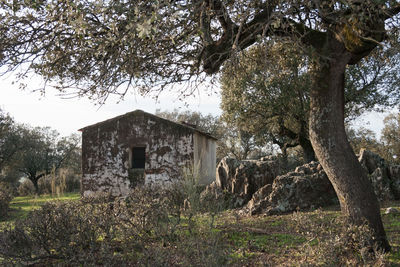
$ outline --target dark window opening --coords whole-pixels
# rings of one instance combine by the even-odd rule
[[[133,147],[132,150],[132,161],[131,163],[132,169],[144,169],[145,167],[145,147]]]

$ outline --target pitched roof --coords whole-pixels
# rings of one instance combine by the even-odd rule
[[[150,113],[148,113],[138,109],[131,112],[126,113],[122,115],[117,116],[113,118],[108,119],[82,128],[77,131],[83,131],[87,129],[99,126],[103,124],[108,123],[112,121],[116,121],[117,120],[125,117],[132,116],[142,115],[154,118],[158,120],[160,120],[166,123],[173,124],[179,127],[182,127],[191,131],[194,132],[198,133],[212,139],[217,140],[219,140],[218,139],[210,134],[193,127],[185,123],[179,123],[160,117]]]

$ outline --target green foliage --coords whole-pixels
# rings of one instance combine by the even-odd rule
[[[252,48],[242,53],[238,59],[233,59],[226,64],[222,72],[221,80],[222,98],[221,107],[223,111],[222,118],[229,124],[236,124],[238,128],[244,130],[265,143],[271,142],[279,146],[285,155],[287,148],[301,145],[306,155],[306,162],[315,159],[314,153],[308,135],[309,89],[311,85],[310,75],[306,71],[309,65],[307,56],[300,49],[285,42],[270,42]]]
[[[11,116],[0,109],[0,180],[6,180],[2,172],[7,171],[7,167],[13,166],[15,161],[17,152],[21,150],[21,144],[22,138],[20,134],[20,130],[18,125],[16,124]],[[15,182],[15,179],[14,179],[6,182]]]
[[[19,158],[16,164],[17,164],[18,170],[24,174],[33,184],[37,193],[40,193],[38,183],[40,178],[44,177],[58,170],[62,167],[70,166],[77,171],[81,168],[77,166],[80,161],[80,153],[78,149],[79,138],[75,135],[60,138],[58,132],[47,127],[42,128],[38,127],[34,128],[24,127],[22,136],[24,141],[22,145],[23,150],[19,151]]]
[[[52,171],[57,173],[58,177],[63,175],[58,170],[62,167],[67,168],[75,173],[79,173],[81,168],[80,163],[81,157],[78,145],[80,138],[76,135],[72,135],[68,137],[60,137],[58,132],[47,127],[39,127],[33,128],[27,125],[22,125],[17,123],[7,114],[0,109],[0,181],[5,181],[10,183],[16,187],[22,175],[31,180],[38,193],[38,180],[46,175],[49,175]]]
[[[318,4],[301,1],[279,1],[266,4],[262,1],[228,1],[222,5],[219,1],[214,5],[204,2],[188,1],[184,2],[156,1],[113,2],[77,1],[56,2],[49,1],[19,2],[13,5],[6,1],[1,4],[2,12],[0,33],[1,37],[1,65],[8,67],[7,71],[13,71],[19,66],[25,66],[44,77],[48,83],[52,84],[63,92],[67,88],[77,88],[76,95],[87,95],[105,100],[109,93],[126,94],[125,86],[133,85],[146,93],[151,89],[161,89],[170,84],[182,82],[196,82],[204,80],[203,71],[210,74],[216,73],[225,60],[255,43],[271,38],[277,39],[284,36],[303,43],[307,50],[314,49],[321,53],[321,47],[328,29],[335,31],[337,37],[351,53],[357,54],[364,49],[376,46],[381,37],[382,23],[378,18],[393,17],[397,12],[391,13],[391,8],[396,6],[397,2],[369,0],[357,5],[350,1],[324,1]],[[22,72],[20,77],[26,77],[26,73]],[[194,90],[189,90],[186,94],[191,94]],[[342,25],[336,28],[332,25]]]
[[[12,187],[9,185],[3,182],[0,182],[0,221],[7,217],[9,210],[9,204],[13,197],[12,192]]]
[[[381,136],[380,140],[377,139],[375,133],[372,131],[363,127],[357,129],[349,128],[347,130],[347,135],[355,153],[359,152],[362,147],[378,154],[382,157],[389,162],[395,163],[399,163],[400,147],[400,115],[393,113],[385,117],[384,122],[384,127],[381,132]]]
[[[376,135],[372,130],[367,129],[363,127],[356,129],[351,128],[347,128],[347,135],[354,152],[358,154],[362,148],[364,148],[380,155],[382,155],[382,153],[384,149],[382,144],[377,140]]]
[[[391,114],[387,116],[384,120],[384,127],[382,131],[382,135],[381,139],[384,145],[385,149],[384,155],[390,162],[400,163],[400,112],[397,114]]]
[[[182,123],[187,123],[202,131],[211,135],[219,139],[223,134],[224,129],[221,124],[219,117],[211,114],[204,115],[199,112],[193,111],[193,112],[188,110],[180,112],[177,108],[172,111],[166,111],[156,110],[155,115],[175,122]]]
[[[391,107],[395,107],[399,101],[400,97],[400,91],[396,89],[400,84],[399,68],[400,64],[399,49],[398,44],[388,45],[379,47],[357,64],[348,67],[346,72],[345,99],[346,105],[345,109],[347,122],[368,111],[384,111]],[[396,42],[394,39],[392,42]]]
[[[277,42],[270,41],[244,51],[238,58],[233,58],[225,64],[221,77],[221,91],[222,98],[221,107],[223,111],[222,119],[229,124],[237,124],[239,129],[244,129],[265,143],[272,142],[280,147],[284,155],[288,148],[301,145],[307,162],[315,158],[314,153],[308,135],[308,115],[310,107],[310,98],[309,94],[312,80],[310,69],[311,55],[302,49],[292,45],[287,41],[282,40]],[[396,105],[399,95],[399,90],[392,90],[400,81],[398,66],[397,46],[389,48],[380,48],[354,66],[349,66],[346,73],[345,102],[345,115],[347,121],[355,118],[366,111],[379,110]]]

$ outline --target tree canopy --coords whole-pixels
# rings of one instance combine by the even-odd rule
[[[18,125],[15,123],[13,118],[7,113],[0,109],[0,175],[4,168],[10,165],[14,160],[18,151],[21,149],[21,141],[22,139],[20,134]]]
[[[229,60],[222,70],[221,81],[221,92],[222,98],[221,107],[223,111],[222,118],[229,123],[237,121],[243,129],[247,130],[265,142],[272,142],[279,146],[283,152],[289,147],[301,146],[307,162],[316,159],[308,135],[308,119],[311,81],[310,75],[307,71],[310,59],[303,51],[289,42],[282,40],[278,42],[269,41],[251,48],[240,55],[237,59]],[[366,111],[377,110],[394,106],[400,98],[399,81],[399,56],[390,57],[396,48],[379,48],[368,57],[363,59],[358,63],[348,68],[346,74],[345,101],[345,117],[346,121],[353,119]]]
[[[393,113],[387,116],[384,120],[384,127],[382,131],[382,135],[381,139],[385,148],[388,159],[396,163],[400,163],[400,111],[398,114]]]
[[[16,162],[17,170],[25,175],[32,182],[35,187],[36,193],[38,193],[38,183],[39,179],[62,167],[66,167],[69,166],[76,169],[76,161],[79,161],[80,155],[76,153],[76,149],[80,140],[77,136],[64,137],[60,137],[58,132],[48,127],[37,127],[33,128],[26,126],[22,129],[23,133],[22,149],[18,153],[18,159]]]
[[[110,93],[125,94],[128,85],[133,85],[141,90],[160,89],[169,84],[191,81],[201,81],[202,71],[211,74],[217,72],[223,62],[249,46],[270,36],[286,36],[312,47],[314,51],[323,54],[323,39],[327,32],[334,31],[349,51],[353,54],[352,63],[358,62],[370,47],[374,47],[385,37],[383,21],[398,13],[399,5],[397,1],[327,1],[261,1],[77,1],[58,0],[60,1],[2,1],[0,19],[0,62],[4,72],[22,67],[20,78],[26,77],[26,70],[31,70],[43,76],[47,82],[67,93],[104,98]],[[388,31],[398,30],[394,19],[385,25]],[[73,91],[64,91],[69,88]]]

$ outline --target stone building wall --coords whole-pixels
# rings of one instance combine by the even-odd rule
[[[216,140],[208,138],[202,134],[196,133],[194,135],[194,158],[195,166],[199,168],[200,180],[199,182],[202,184],[209,184],[215,181],[216,175]]]
[[[138,110],[82,129],[82,189],[83,195],[89,195],[98,191],[109,192],[115,195],[126,195],[133,186],[144,183],[168,183],[180,178],[182,169],[186,166],[190,166],[193,162],[194,156],[194,134],[193,130],[179,124],[171,122]],[[145,148],[145,169],[132,169],[132,152],[134,148]]]

